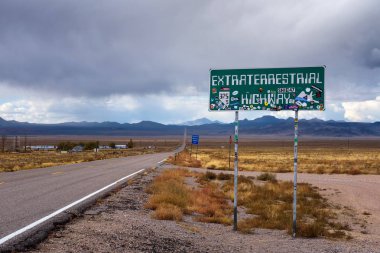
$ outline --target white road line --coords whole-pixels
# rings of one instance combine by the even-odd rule
[[[166,159],[161,160],[163,161],[158,162],[158,164],[160,164],[166,161]]]
[[[62,208],[38,220],[14,232],[0,239],[0,245],[11,239],[40,224],[59,214],[76,205],[84,201],[101,192],[111,187],[124,180],[144,171],[146,169],[142,169],[122,178],[86,196]]]

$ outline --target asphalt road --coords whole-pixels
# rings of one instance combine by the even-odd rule
[[[134,156],[123,158],[96,161],[77,164],[37,169],[7,173],[0,173],[0,239],[44,217],[114,182],[119,179],[141,170],[155,166],[160,162],[176,151],[173,152]]]

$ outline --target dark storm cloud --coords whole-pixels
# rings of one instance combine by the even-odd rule
[[[202,91],[207,91],[208,71],[209,67],[220,68],[298,66],[305,65],[327,65],[328,79],[331,84],[331,98],[338,100],[371,98],[378,87],[380,74],[379,62],[380,34],[379,4],[375,1],[203,1],[95,1],[91,0],[71,1],[28,1],[10,0],[0,2],[0,80],[18,86],[44,90],[59,94],[86,96],[105,96],[116,93],[153,94],[161,92],[175,93],[187,86],[193,86]],[[351,86],[359,90],[353,94],[346,91]]]
[[[378,48],[374,48],[370,53],[367,62],[369,66],[373,68],[377,68],[380,67],[380,49]]]

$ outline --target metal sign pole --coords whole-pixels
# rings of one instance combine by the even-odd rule
[[[238,190],[238,122],[238,111],[235,111],[235,137],[234,135],[235,149],[234,168],[234,224],[233,228],[236,232],[237,228],[237,205],[238,200],[237,196]]]
[[[231,168],[231,148],[232,140],[232,136],[230,136],[229,143],[229,171]]]
[[[292,235],[294,239],[296,236],[296,226],[297,206],[297,175],[298,155],[298,110],[295,110],[294,129],[294,183],[293,202],[293,228]]]
[[[196,161],[197,159],[198,148],[199,144],[197,144],[196,155]]]

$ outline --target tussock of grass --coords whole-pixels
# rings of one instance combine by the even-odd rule
[[[164,220],[172,220],[181,221],[183,218],[183,213],[181,209],[177,206],[176,205],[163,203],[157,207],[153,215],[153,216],[155,219]]]
[[[177,220],[182,220],[182,215],[192,213],[196,214],[196,220],[204,222],[227,224],[231,223],[230,215],[232,210],[222,191],[218,189],[218,186],[210,183],[205,184],[199,189],[190,189],[185,183],[185,177],[190,175],[189,171],[181,170],[168,170],[163,172],[160,176],[156,177],[153,182],[147,190],[151,195],[144,207],[155,210],[153,217],[158,219]]]
[[[266,172],[264,173],[263,173],[258,176],[257,177],[258,180],[265,181],[275,182],[277,181],[276,176],[275,174],[267,172]]]
[[[203,178],[206,180],[214,180],[218,177],[217,176],[215,173],[208,171],[207,172],[203,174]]]
[[[231,218],[229,217],[232,211],[232,209],[228,203],[222,191],[221,192],[217,185],[209,184],[199,190],[195,190],[192,195],[193,202],[191,208],[194,213],[201,214],[200,216],[197,216],[196,220],[204,222],[226,224],[231,224]]]
[[[220,173],[217,175],[217,179],[220,180],[228,180],[234,177],[233,176],[233,175],[230,174]]]
[[[181,212],[187,212],[188,205],[190,200],[190,191],[186,185],[185,186],[184,177],[187,172],[182,170],[175,170],[171,171],[164,171],[161,175],[157,177],[147,191],[152,194],[145,206],[147,208],[155,210],[162,206],[172,205],[180,208]]]

